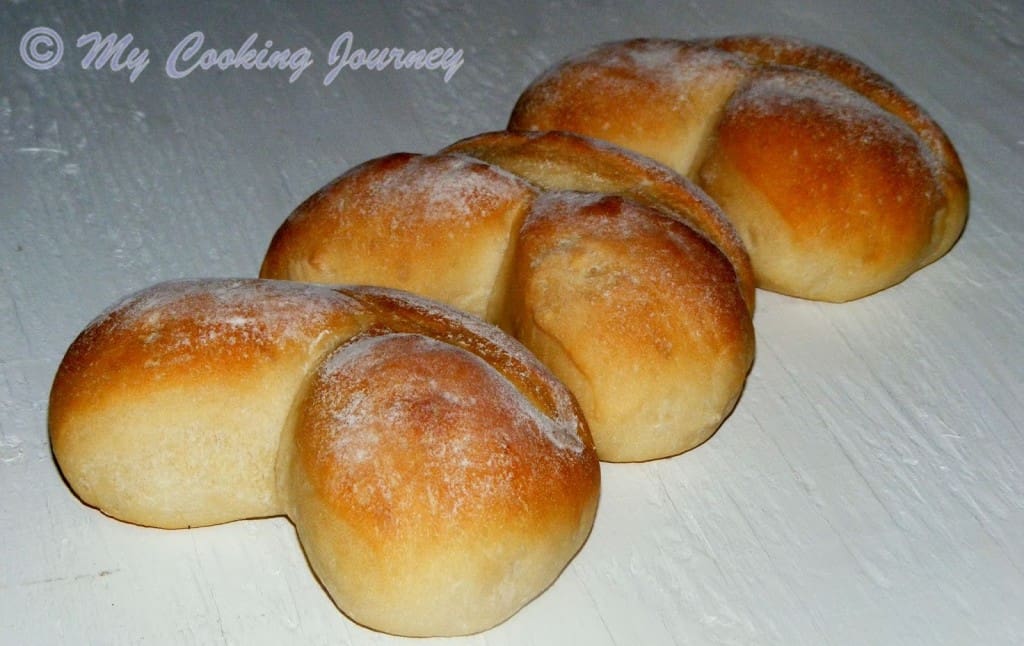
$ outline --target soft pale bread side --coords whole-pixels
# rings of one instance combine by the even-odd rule
[[[54,455],[69,485],[87,503],[112,516],[134,523],[171,528],[205,525],[251,517],[287,514],[294,524],[312,568],[340,609],[358,622],[380,631],[413,636],[459,635],[481,631],[502,622],[549,586],[584,543],[593,523],[600,487],[599,465],[585,421],[572,395],[522,346],[492,326],[438,304],[398,291],[356,287],[328,287],[252,279],[189,281],[160,284],[130,297],[98,317],[71,345],[54,381],[50,403],[50,433]]]
[[[963,166],[946,134],[927,113],[876,72],[842,53],[810,43],[781,37],[741,36],[695,41],[644,39],[604,44],[565,60],[538,78],[521,95],[509,121],[510,130],[566,130],[605,140],[654,158],[696,181],[722,208],[745,243],[760,287],[802,297],[837,302],[862,297],[893,285],[945,254],[956,242],[966,223],[968,192]]]
[[[307,200],[278,228],[260,270],[265,278],[335,283],[353,280],[417,291],[488,318],[524,342],[578,396],[600,456],[605,461],[642,461],[678,454],[703,442],[729,414],[740,393],[753,359],[753,273],[740,241],[715,205],[681,175],[640,157],[572,134],[527,135],[507,132],[475,136],[432,156],[393,156],[356,166]],[[469,274],[438,272],[424,283],[408,267],[411,258],[424,258],[429,266],[473,267]],[[559,225],[554,237],[540,235],[556,201]],[[550,262],[575,244],[580,251],[568,261]],[[406,190],[415,177],[415,186],[441,187],[445,190]],[[614,289],[605,292],[610,276],[616,276]],[[580,197],[566,200],[565,188]],[[615,224],[593,227],[604,218]]]

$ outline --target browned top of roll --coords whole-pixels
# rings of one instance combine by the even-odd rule
[[[496,305],[491,302],[505,252],[535,190],[525,181],[491,165],[462,156],[397,153],[359,164],[315,193],[295,209],[273,237],[259,274],[264,277],[319,282],[320,276],[333,276],[332,282],[397,286],[484,317]]]
[[[590,136],[638,151],[689,176],[693,161],[701,157],[723,104],[748,74],[750,66],[740,58],[702,42],[661,39],[635,39],[597,45],[567,58],[534,80],[519,98],[512,112],[508,127],[512,130],[565,130]]]
[[[674,171],[649,159],[597,140],[566,132],[499,131],[477,135],[452,144],[442,152],[469,155],[505,169],[547,190],[583,191],[624,196],[684,222],[712,242],[731,262],[748,308],[752,311],[754,304],[754,276],[748,255],[737,235],[718,207],[694,184]]]
[[[108,398],[144,399],[148,390],[169,388],[177,383],[194,384],[248,379],[251,366],[286,362],[292,355],[333,335],[349,336],[363,326],[364,309],[357,300],[338,292],[293,282],[222,279],[171,281],[126,297],[95,318],[72,343],[57,372],[50,397],[50,423],[55,444],[64,441],[65,416],[105,406]]]
[[[951,181],[965,182],[965,174],[957,153],[947,135],[932,117],[888,80],[861,62],[839,51],[803,40],[765,35],[739,35],[706,41],[715,47],[741,56],[746,62],[758,65],[787,66],[816,71],[838,81],[904,121],[925,141],[937,159],[941,160],[945,172],[949,173]]]
[[[361,334],[329,356],[315,374],[298,423],[296,455],[321,498],[352,526],[360,527],[386,547],[398,531],[408,534],[401,538],[435,542],[439,533],[486,516],[495,525],[515,526],[529,507],[533,523],[539,510],[549,506],[548,513],[564,514],[567,503],[579,510],[576,520],[594,500],[600,475],[592,451],[577,434],[576,419],[539,414],[531,401],[486,360],[464,349],[427,336],[408,333]],[[543,532],[548,528],[542,523],[521,530]]]
[[[370,286],[344,286],[335,289],[358,300],[372,312],[374,324],[371,330],[423,334],[465,350],[483,359],[519,390],[526,399],[554,421],[551,440],[566,447],[592,447],[593,442],[577,402],[536,357],[510,336],[499,333],[493,325],[438,303],[397,290]]]
[[[962,231],[968,191],[966,175],[957,151],[941,126],[920,106],[888,80],[861,62],[839,51],[799,39],[765,35],[739,35],[707,41],[709,45],[737,55],[758,69],[757,76],[771,78],[798,78],[794,74],[785,72],[787,68],[814,72],[841,84],[866,100],[861,110],[870,114],[872,108],[868,102],[906,125],[917,137],[917,141],[908,141],[891,125],[881,127],[897,149],[912,150],[915,154],[903,154],[892,160],[891,168],[903,171],[909,178],[901,187],[905,194],[916,192],[915,201],[933,201],[930,211],[939,214],[932,221],[935,230],[927,234],[931,241],[920,260],[922,266],[934,261],[952,246]],[[839,104],[846,103],[846,110],[854,109],[847,99],[834,102]],[[807,82],[796,80],[790,84],[800,91],[800,84]],[[830,100],[827,90],[819,96],[819,100]],[[932,181],[939,186],[939,193],[933,194]],[[912,211],[909,207],[902,205],[895,210]],[[869,134],[878,137],[879,130]],[[869,118],[867,122],[880,122]]]
[[[847,54],[801,39],[771,35],[738,35],[715,39],[682,40],[643,38],[601,44],[570,57],[535,80],[519,99],[510,120],[510,129],[539,129],[532,121],[555,122],[580,125],[579,132],[609,131],[608,141],[656,138],[662,127],[666,145],[676,138],[677,128],[672,123],[682,109],[690,113],[706,111],[711,118],[716,111],[710,101],[721,102],[757,69],[768,67],[793,67],[822,74],[837,81],[906,122],[925,141],[950,177],[950,181],[963,183],[965,175],[957,153],[945,132],[922,108],[881,75]],[[621,124],[591,123],[616,109],[630,112],[632,118]],[[630,109],[637,98],[642,96],[647,109],[635,112]],[[565,100],[552,100],[552,94],[562,95]],[[629,131],[614,132],[619,127]]]

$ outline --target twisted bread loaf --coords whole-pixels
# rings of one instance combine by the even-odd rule
[[[705,441],[735,404],[753,359],[753,275],[744,249],[716,207],[685,179],[652,161],[567,133],[529,134],[504,132],[473,137],[432,156],[397,154],[366,162],[333,181],[301,204],[275,233],[260,271],[262,277],[329,283],[370,283],[413,291],[488,318],[525,343],[576,395],[588,421],[599,456],[608,461],[646,460],[676,454]]]
[[[410,635],[450,635],[480,631],[501,622],[548,586],[582,545],[592,525],[598,497],[600,470],[587,428],[572,396],[522,347],[491,326],[409,295],[375,288],[329,288],[255,279],[165,282],[126,299],[93,321],[71,345],[56,375],[49,404],[52,449],[65,478],[82,500],[117,518],[144,525],[179,528],[285,513],[292,519],[312,567],[338,606],[356,621],[382,631]]]
[[[945,254],[959,237],[967,216],[967,184],[957,153],[940,127],[918,106],[877,73],[839,52],[786,38],[745,36],[691,41],[641,39],[602,45],[563,61],[534,81],[521,95],[510,118],[509,129],[571,131],[612,142],[651,157],[696,181],[722,208],[736,228],[751,256],[759,286],[795,296],[831,301],[854,300],[892,285]]]

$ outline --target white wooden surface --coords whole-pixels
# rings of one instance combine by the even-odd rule
[[[250,521],[191,531],[160,531],[122,524],[80,504],[61,481],[46,443],[46,401],[55,366],[75,334],[104,307],[128,292],[176,276],[253,276],[273,231],[300,199],[355,163],[393,151],[430,152],[464,136],[501,128],[520,89],[547,65],[588,44],[632,36],[692,37],[766,31],[806,37],[859,57],[902,87],[944,125],[961,153],[973,188],[968,230],[951,254],[893,289],[849,305],[824,305],[760,292],[756,320],[759,354],[736,412],[709,443],[687,455],[653,464],[605,466],[603,498],[592,538],[554,586],[510,621],[482,635],[456,641],[468,644],[1023,644],[1024,635],[1024,346],[1021,342],[1024,307],[1024,11],[1020,2],[769,0],[765,2],[597,2],[461,4],[431,1],[292,6],[271,2],[184,8],[175,3],[3,3],[0,12],[0,628],[2,644],[391,644],[405,641],[358,628],[337,611],[311,575],[287,520]],[[175,44],[198,29],[212,48],[237,48],[252,32],[280,47],[308,47],[315,62],[292,84],[281,71],[201,71],[173,80],[162,67]],[[332,40],[350,30],[356,47],[463,48],[465,63],[446,84],[441,72],[344,70],[329,87],[322,84]],[[82,69],[77,37],[93,31],[134,35],[133,46],[149,48],[150,63],[133,84],[125,71]],[[38,25],[53,28],[65,41],[64,60],[52,70],[33,70],[18,55],[22,35]]]

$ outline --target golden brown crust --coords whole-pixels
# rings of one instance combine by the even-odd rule
[[[68,483],[85,502],[125,521],[162,527],[187,527],[285,513],[293,520],[314,569],[342,610],[377,630],[412,635],[450,635],[487,629],[511,615],[550,584],[585,541],[594,520],[600,483],[599,465],[586,423],[573,396],[521,345],[480,320],[406,293],[372,287],[322,287],[290,282],[249,279],[181,281],[157,285],[127,298],[97,318],[72,344],[56,375],[50,402],[50,432],[54,455]]]
[[[390,289],[362,285],[339,287],[335,289],[356,299],[373,312],[374,320],[387,329],[396,332],[419,332],[466,350],[485,359],[487,363],[493,366],[543,413],[554,420],[571,421],[576,425],[569,431],[586,445],[592,447],[593,441],[589,427],[583,422],[584,416],[576,400],[532,353],[522,351],[521,345],[511,337],[494,333],[493,327],[477,318],[424,299]],[[566,437],[565,442],[574,443],[573,437]]]
[[[692,178],[691,171],[702,156],[708,136],[725,101],[746,76],[749,67],[740,59],[703,42],[645,38],[599,45],[568,58],[535,80],[520,96],[513,110],[508,130],[569,131],[611,142],[629,150],[635,150]]]
[[[526,183],[491,166],[460,157],[439,155],[427,156],[398,153],[361,164],[322,188],[297,208],[275,234],[260,271],[262,278],[287,278],[300,281],[384,285],[417,293],[483,316],[502,305],[494,301],[496,285],[501,283],[506,251],[533,193]]]
[[[680,222],[620,197],[568,192],[549,192],[538,198],[520,234],[513,281],[518,286],[510,302],[509,328],[557,372],[580,400],[592,430],[601,437],[600,454],[605,461],[632,461],[680,453],[704,442],[732,408],[753,360],[754,336],[751,321],[736,285],[732,266],[713,245]],[[677,421],[686,418],[685,430]]]
[[[499,166],[545,189],[593,192],[623,196],[683,221],[717,246],[733,265],[749,310],[753,313],[755,284],[753,270],[747,252],[732,226],[715,203],[690,181],[666,167],[617,147],[567,132],[525,132],[501,131],[477,135],[452,144],[443,151],[465,154]]]
[[[748,61],[763,66],[787,66],[816,71],[848,87],[855,92],[867,98],[886,111],[893,114],[910,126],[930,149],[952,179],[965,185],[965,174],[955,148],[942,128],[925,111],[885,78],[862,63],[838,51],[805,41],[766,35],[742,35],[723,38],[711,41],[715,47],[744,57]]]
[[[391,157],[363,164],[318,193],[290,216],[271,245],[262,275],[268,277],[336,283],[351,279],[358,272],[365,283],[420,290],[453,306],[465,308],[469,289],[490,294],[488,307],[468,310],[504,327],[526,343],[580,399],[600,458],[611,461],[648,460],[673,455],[699,444],[721,423],[738,397],[750,364],[752,345],[753,271],[739,238],[714,204],[684,177],[654,162],[603,143],[570,134],[498,132],[481,135],[456,143],[434,156],[417,157],[415,168]],[[541,262],[541,245],[520,249],[526,222],[538,216],[537,201],[569,188],[599,197],[619,196],[610,203],[629,214],[627,219],[647,222],[653,229],[638,236],[636,250],[646,249],[640,240],[660,238],[675,250],[655,256],[668,265],[664,268],[685,290],[664,290],[655,301],[633,304],[634,293],[624,288],[615,291],[613,309],[594,308],[584,287],[596,268],[584,262],[561,267],[547,279],[563,281],[559,306],[588,312],[580,329],[549,324],[542,330],[523,315],[531,274],[521,268]],[[413,179],[421,185],[465,192],[458,173],[470,173],[465,186],[474,186],[482,176],[514,186],[508,200],[522,201],[502,209],[517,216],[501,220],[506,248],[489,247],[492,271],[477,271],[472,277],[434,275],[429,286],[410,286],[395,270],[405,271],[412,258],[430,258],[435,265],[477,253],[477,247],[498,239],[474,237],[472,233],[482,216],[446,206],[444,191],[430,191],[431,199],[405,188]],[[591,260],[615,272],[631,273],[639,294],[658,294],[660,274],[639,271],[628,241],[617,241],[615,253]],[[699,329],[706,345],[679,352],[659,365],[658,339],[649,334],[644,322],[650,315],[671,318],[676,342]],[[589,226],[590,210],[571,202],[562,232],[567,241],[584,238],[602,246],[601,234]],[[381,205],[370,212],[388,212],[386,228],[370,222],[343,197],[371,194]],[[610,397],[625,376],[644,362],[651,364],[628,398]],[[350,239],[379,238],[372,255],[346,252]],[[418,229],[419,213],[430,210],[434,229],[427,234]],[[314,273],[305,271],[311,247],[324,250]],[[587,336],[587,326],[608,329],[599,345]],[[635,311],[635,325],[615,316],[616,311]],[[701,304],[686,301],[697,291],[708,296]],[[458,242],[442,249],[433,240],[448,238]],[[718,331],[735,331],[740,340]]]
[[[966,220],[967,188],[963,167],[948,137],[929,115],[881,76],[845,54],[799,40],[769,36],[739,36],[695,41],[640,39],[602,45],[565,61],[537,79],[521,96],[510,119],[510,128],[571,131],[607,140],[652,157],[693,178],[725,211],[746,245],[760,286],[798,296],[833,301],[856,299],[894,284],[946,253],[960,236]],[[657,133],[637,132],[634,124],[660,123]]]
[[[808,298],[843,301],[896,284],[918,268],[930,246],[934,214],[941,208],[942,196],[936,185],[934,169],[913,131],[888,113],[843,91],[842,85],[787,69],[761,72],[731,98],[718,127],[714,146],[701,171],[702,182],[729,212],[755,258],[755,267],[765,288]],[[760,209],[746,197],[754,195],[771,206]],[[788,254],[771,252],[786,249]]]
[[[774,36],[747,35],[724,38],[714,41],[715,46],[727,51],[739,54],[762,65],[784,65],[817,71],[862,95],[909,126],[930,151],[935,177],[945,198],[934,210],[934,226],[927,251],[922,256],[918,266],[929,264],[949,251],[958,239],[966,223],[968,192],[966,175],[957,151],[946,133],[930,115],[889,81],[862,63],[838,51],[805,41]]]

